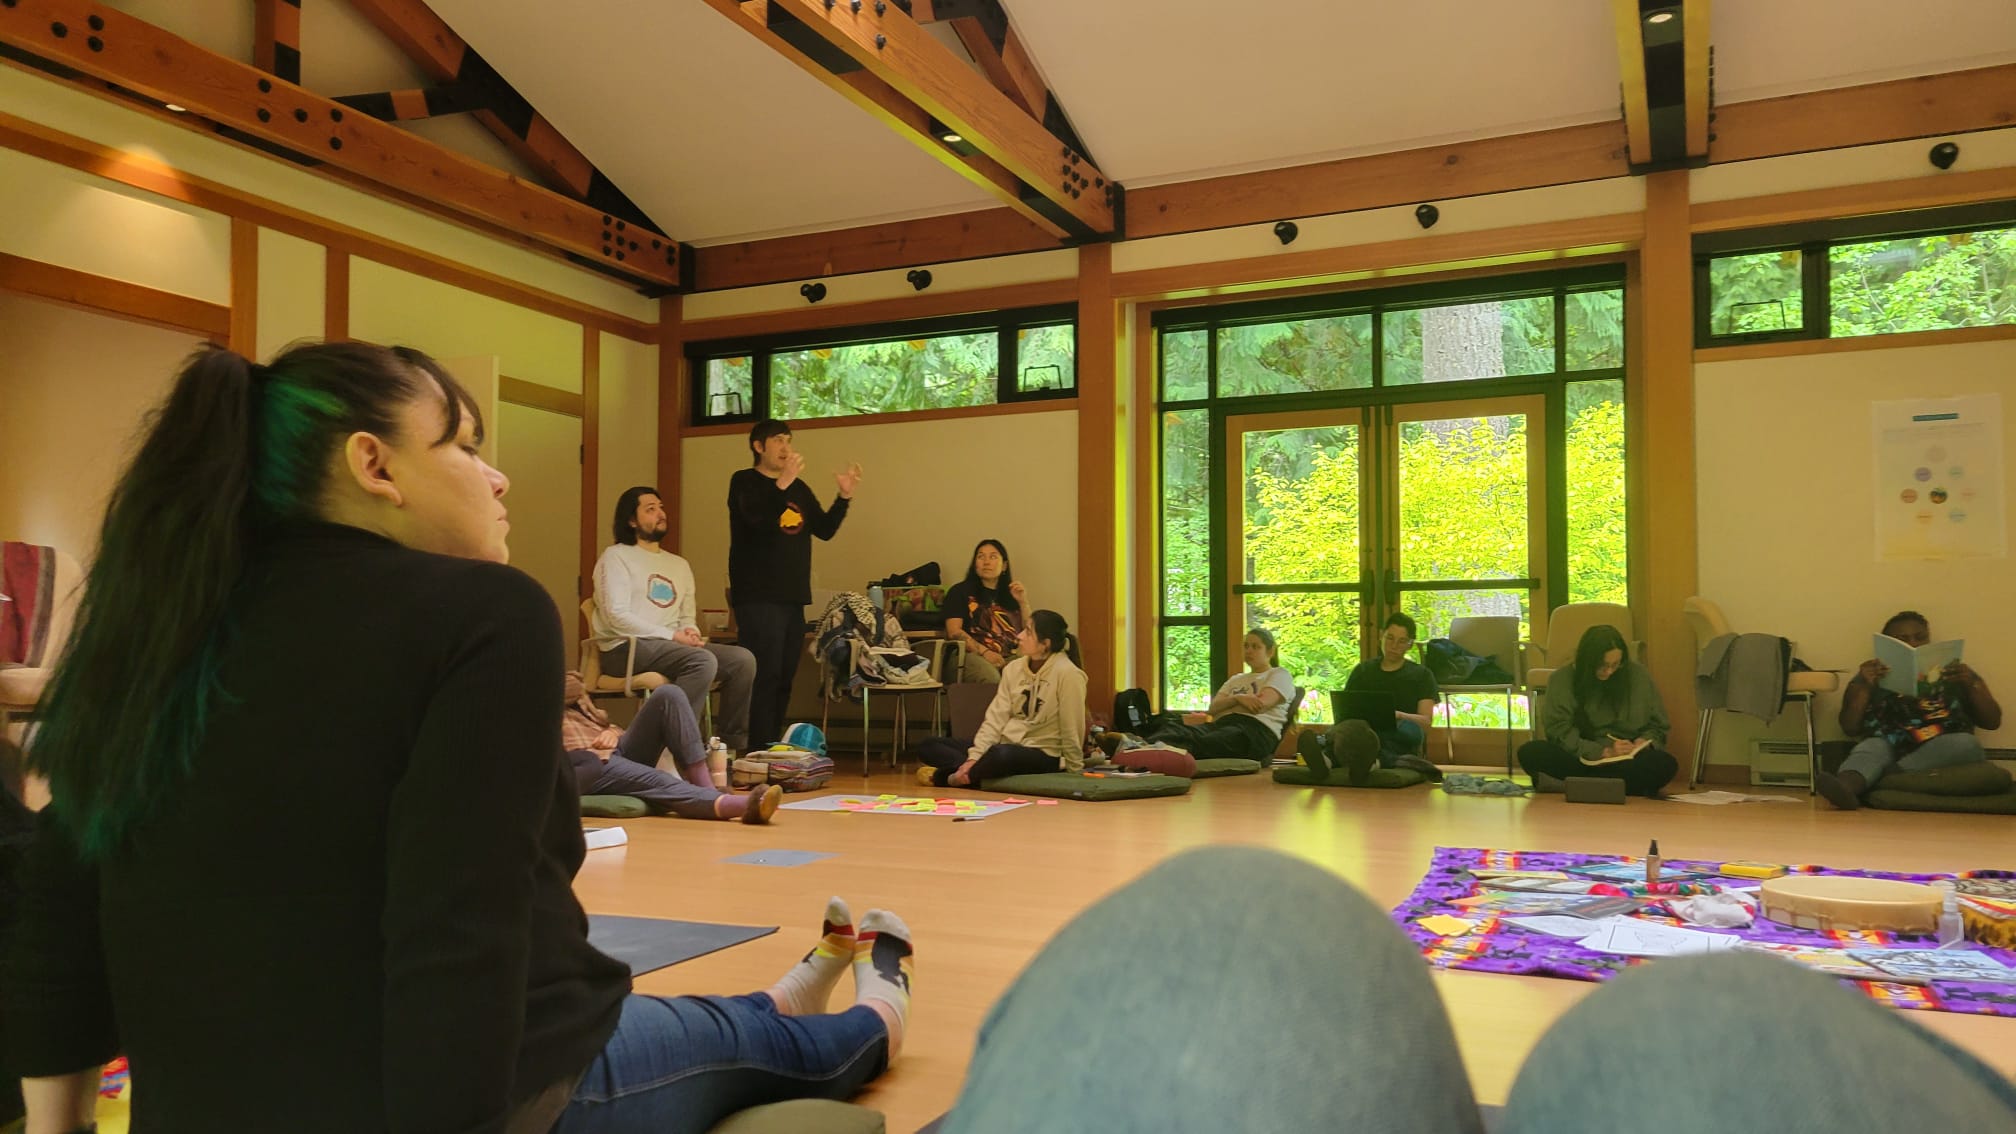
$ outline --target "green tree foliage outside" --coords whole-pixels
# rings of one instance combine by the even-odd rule
[[[1527,421],[1498,418],[1405,424],[1400,437],[1403,577],[1413,579],[1513,578],[1527,576]],[[1355,425],[1246,433],[1243,453],[1230,454],[1245,474],[1245,582],[1358,584],[1359,439]],[[1573,601],[1626,601],[1623,382],[1602,379],[1568,382],[1569,593]],[[1483,377],[1553,369],[1553,296],[1385,313],[1385,383],[1456,380],[1421,375],[1484,366]],[[1163,613],[1174,617],[1211,614],[1208,411],[1200,408],[1167,410],[1162,417]],[[1225,328],[1219,332],[1221,396],[1231,372],[1245,394],[1348,388],[1369,345],[1369,315]],[[1246,595],[1239,627],[1262,624],[1275,632],[1298,684],[1315,692],[1339,687],[1364,650],[1359,639],[1360,593],[1334,590]],[[1565,295],[1566,359],[1570,372],[1622,367],[1622,295],[1608,290]],[[1213,667],[1207,627],[1171,625],[1164,630],[1164,700],[1169,707],[1200,706],[1210,698]],[[1421,622],[1423,637],[1445,634],[1451,618],[1468,614],[1512,614],[1530,626],[1527,594],[1518,590],[1410,591],[1404,606]],[[1207,398],[1209,330],[1185,330],[1162,336],[1164,401]],[[1461,725],[1502,724],[1506,711],[1502,697],[1459,698],[1454,719]],[[1314,692],[1303,710],[1314,721],[1328,718],[1328,700]],[[1436,337],[1467,334],[1469,349],[1437,349]],[[1527,707],[1519,701],[1514,723],[1524,723]]]
[[[2016,323],[2016,228],[1834,245],[1828,249],[1830,336],[1846,337]],[[1800,329],[1803,321],[1802,251],[1792,250],[1715,257],[1709,264],[1711,334],[1726,335]]]
[[[791,420],[990,405],[999,401],[1000,336],[994,330],[980,332],[771,352],[769,405],[760,411],[754,405],[752,357],[709,359],[705,365],[708,415],[756,414]],[[1075,326],[1068,324],[1019,328],[1016,333],[1018,361],[1017,391],[1028,393],[1075,388]]]

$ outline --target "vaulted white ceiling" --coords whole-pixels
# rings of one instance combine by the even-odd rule
[[[1133,187],[1620,117],[1611,0],[1242,0],[1003,0],[1020,35],[1102,171]],[[575,0],[561,5],[509,0],[429,0],[434,9],[651,217],[680,239],[704,245],[990,207],[997,201],[918,150],[700,0]],[[1716,101],[1724,103],[2016,61],[2016,0],[1726,0],[1712,9]],[[324,95],[423,82],[342,0],[310,0],[303,10],[304,79]],[[231,56],[249,58],[250,8],[240,0],[110,0]],[[516,160],[471,121],[415,123],[415,130],[508,169]]]

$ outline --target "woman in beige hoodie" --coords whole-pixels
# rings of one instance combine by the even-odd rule
[[[1078,642],[1061,615],[1049,610],[1037,610],[1019,633],[1018,656],[1003,669],[1000,685],[976,737],[969,746],[950,738],[934,737],[920,744],[920,778],[935,786],[978,786],[987,780],[1022,774],[1082,770],[1086,732],[1086,676],[1080,666]]]

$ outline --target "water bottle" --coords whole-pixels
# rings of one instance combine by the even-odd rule
[[[1964,923],[1958,906],[1957,895],[1953,890],[1947,890],[1943,897],[1942,911],[1938,920],[1937,931],[1938,949],[1944,949],[1959,947],[1964,943]]]
[[[884,589],[879,585],[871,585],[868,589],[868,597],[875,610],[879,612],[884,610]]]

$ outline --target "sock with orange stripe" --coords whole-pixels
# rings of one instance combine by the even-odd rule
[[[856,1004],[868,1004],[882,1016],[889,1029],[889,1057],[893,1060],[900,1047],[911,996],[913,954],[910,929],[898,916],[888,911],[877,909],[864,914],[854,949],[853,969],[856,983]]]
[[[810,952],[767,991],[781,1014],[795,1016],[824,1012],[832,989],[856,954],[856,936],[850,911],[844,900],[836,896],[829,900],[824,914],[823,935]]]

